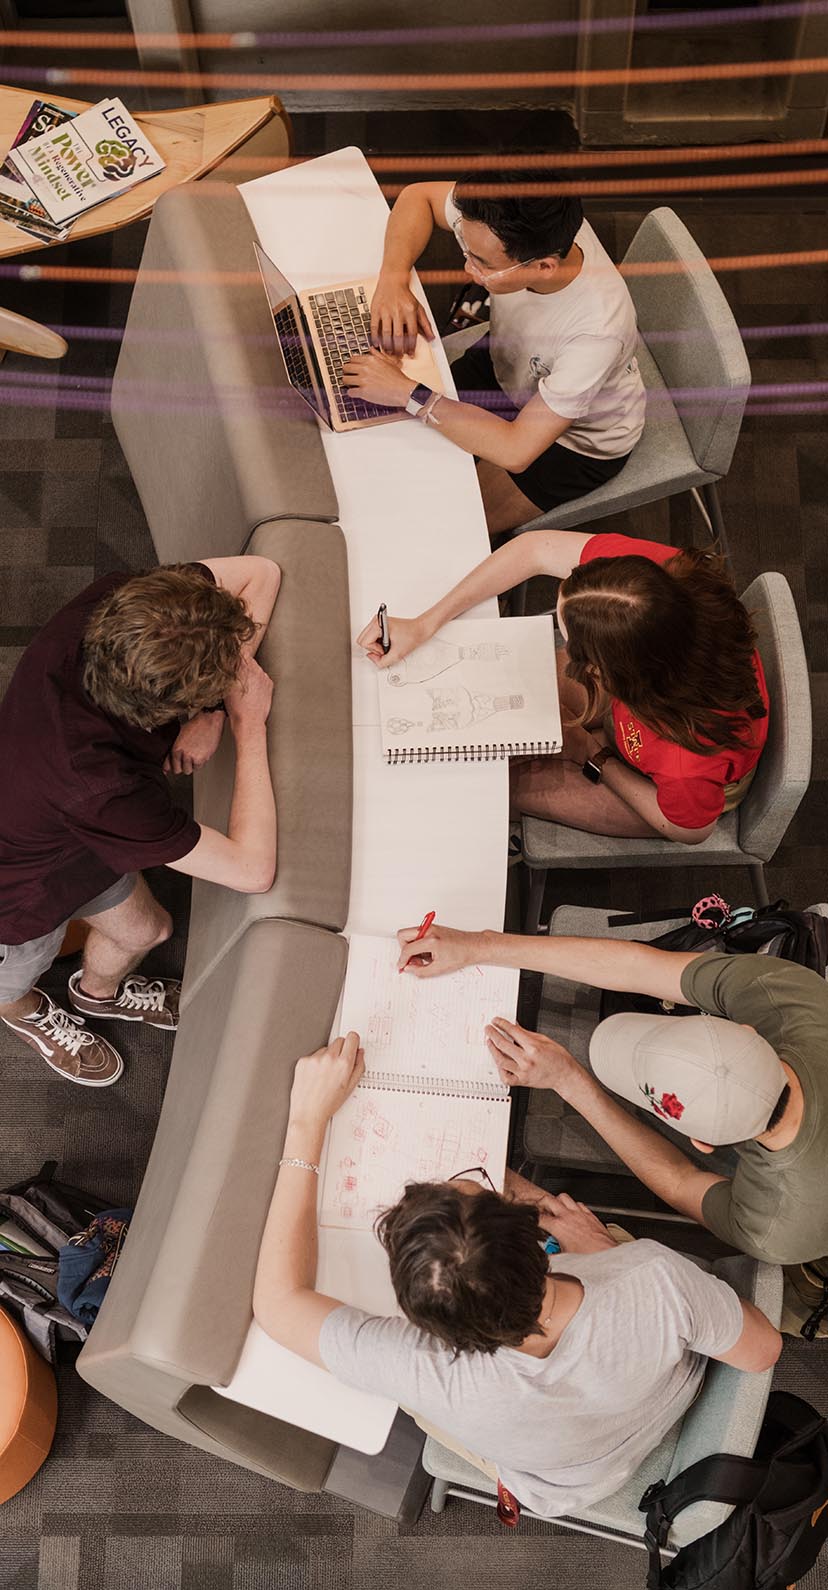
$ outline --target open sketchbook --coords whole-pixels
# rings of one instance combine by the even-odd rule
[[[383,749],[388,763],[500,759],[508,756],[552,754],[563,749],[557,683],[553,617],[542,617],[453,621],[399,663],[377,672]]]
[[[331,1123],[321,1184],[320,1224],[351,1229],[369,1229],[380,1211],[396,1201],[408,1180],[441,1180],[472,1166],[484,1165],[496,1185],[502,1185],[505,1170],[510,1104],[509,1089],[501,1083],[484,1041],[484,1025],[498,1014],[512,1018],[516,1008],[519,973],[515,970],[474,966],[448,976],[427,980],[397,973],[397,940],[356,935],[351,938],[340,1025],[340,1031],[357,1030],[363,1042],[366,1069],[360,1084]]]

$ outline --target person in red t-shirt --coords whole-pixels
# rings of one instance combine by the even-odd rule
[[[140,977],[133,970],[152,947],[169,937],[173,924],[140,875],[143,867],[161,865],[247,893],[270,888],[276,861],[276,814],[266,748],[266,723],[274,687],[253,657],[276,602],[281,572],[269,559],[246,555],[158,569],[142,576],[103,576],[55,615],[25,651],[0,706],[0,740],[6,772],[0,786],[0,1019],[63,1077],[89,1087],[115,1083],[124,1066],[115,1047],[86,1028],[86,1018],[137,1021],[170,1029],[177,1027],[180,984],[174,979]],[[218,747],[226,714],[235,744],[235,778],[227,834],[196,823],[174,800],[165,773],[190,773],[205,764]],[[70,1012],[57,1006],[36,984],[57,954],[70,918],[89,921],[82,968],[69,979]]]
[[[563,757],[513,758],[510,769],[513,813],[536,815],[591,832],[622,837],[661,837],[693,846],[708,837],[723,811],[732,809],[745,794],[768,734],[768,695],[753,628],[719,557],[616,535],[553,531],[526,533],[504,544],[431,608],[414,619],[389,619],[391,649],[383,656],[375,619],[357,637],[378,668],[395,664],[459,613],[536,575],[559,576],[558,624],[568,647],[557,654],[564,735]]]

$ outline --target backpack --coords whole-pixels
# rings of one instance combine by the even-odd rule
[[[787,1590],[812,1567],[828,1534],[828,1423],[809,1403],[787,1392],[772,1391],[753,1459],[718,1453],[694,1463],[668,1483],[651,1484],[638,1505],[646,1515],[645,1543],[650,1557],[646,1590]],[[685,1507],[702,1499],[734,1504],[734,1510],[721,1525],[679,1551],[663,1566],[658,1548],[665,1546],[671,1522]]]
[[[25,1180],[0,1193],[0,1227],[8,1220],[46,1253],[35,1256],[0,1246],[0,1305],[18,1320],[37,1350],[49,1363],[56,1363],[58,1341],[85,1341],[89,1330],[58,1301],[58,1251],[87,1228],[94,1216],[108,1207],[106,1201],[55,1181],[56,1161],[46,1162],[34,1178]]]
[[[825,976],[828,971],[828,918],[815,909],[804,911],[790,910],[783,899],[765,907],[732,909],[717,894],[698,901],[687,923],[647,942],[652,947],[669,951],[716,951],[732,954],[764,954],[788,960]],[[624,1011],[682,1016],[698,1015],[697,1007],[678,1005],[645,995],[604,990],[600,1000],[599,1019]],[[643,916],[633,920],[642,923],[656,921],[664,918]],[[617,921],[630,925],[630,916],[610,920],[610,927]]]

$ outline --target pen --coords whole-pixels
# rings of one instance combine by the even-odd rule
[[[380,642],[383,655],[387,655],[391,647],[391,642],[387,618],[387,605],[383,602],[378,609],[377,619],[380,629]]]
[[[415,938],[412,943],[420,941],[427,933],[434,922],[436,913],[431,911],[426,914],[417,931]],[[399,968],[400,974],[405,969]]]

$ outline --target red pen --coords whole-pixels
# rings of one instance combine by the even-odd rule
[[[423,939],[434,922],[436,913],[430,910],[425,916],[418,929],[414,940],[409,942],[415,943]],[[406,969],[402,967],[398,969],[401,974]]]

